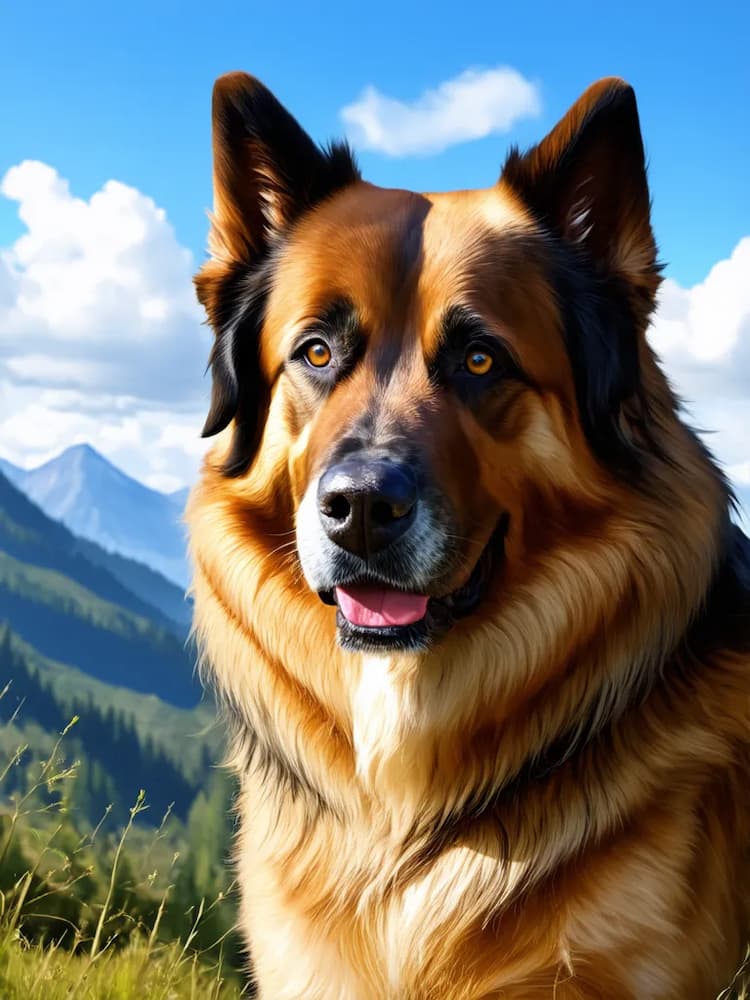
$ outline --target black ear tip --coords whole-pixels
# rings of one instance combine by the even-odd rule
[[[618,77],[609,77],[599,81],[591,87],[587,93],[591,95],[590,107],[597,110],[606,108],[609,114],[615,113],[637,121],[638,117],[637,103],[634,88],[623,79]]]
[[[211,420],[209,415],[201,431],[200,438],[206,439],[211,437],[218,433],[222,428],[216,425],[214,421]]]
[[[241,71],[232,71],[217,78],[214,84],[212,98],[212,112],[215,123],[223,121],[227,116],[230,120],[235,116],[242,113],[242,110],[268,101],[276,102],[269,90],[259,79]]]
[[[260,80],[242,71],[232,71],[219,76],[214,83],[213,92],[214,99],[224,100],[238,93],[248,94],[248,92],[267,89]]]

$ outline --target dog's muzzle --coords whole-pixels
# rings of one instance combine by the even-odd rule
[[[472,613],[481,601],[498,554],[502,555],[506,521],[496,530],[462,587],[448,592],[449,582],[466,562],[465,554],[457,549],[456,521],[445,497],[427,483],[417,467],[390,457],[362,454],[336,461],[307,489],[297,513],[297,546],[306,581],[324,603],[337,606],[337,641],[347,649],[363,651],[423,650],[444,635],[456,621]]]

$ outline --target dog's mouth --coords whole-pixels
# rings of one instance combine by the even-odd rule
[[[497,564],[504,557],[504,539],[507,532],[507,517],[500,521],[467,580],[462,586],[442,597],[435,597],[398,588],[370,579],[350,580],[318,594],[325,604],[337,607],[337,629],[339,642],[344,648],[355,651],[424,650],[440,638],[458,621],[474,613],[482,602]]]

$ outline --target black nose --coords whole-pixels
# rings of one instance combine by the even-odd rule
[[[349,459],[329,468],[320,479],[318,489],[318,503],[321,520],[328,537],[341,547],[363,558],[383,549],[400,537],[413,523],[417,502],[417,488],[415,480],[408,468],[386,460]]]

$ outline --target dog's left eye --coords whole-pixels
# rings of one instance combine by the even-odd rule
[[[481,348],[476,347],[470,349],[467,353],[464,360],[464,365],[466,369],[470,374],[478,376],[487,374],[492,368],[494,364],[494,358],[489,352]]]
[[[303,356],[308,364],[313,367],[318,369],[327,367],[330,363],[332,358],[331,350],[325,342],[321,340],[315,340],[308,343],[303,349]]]

